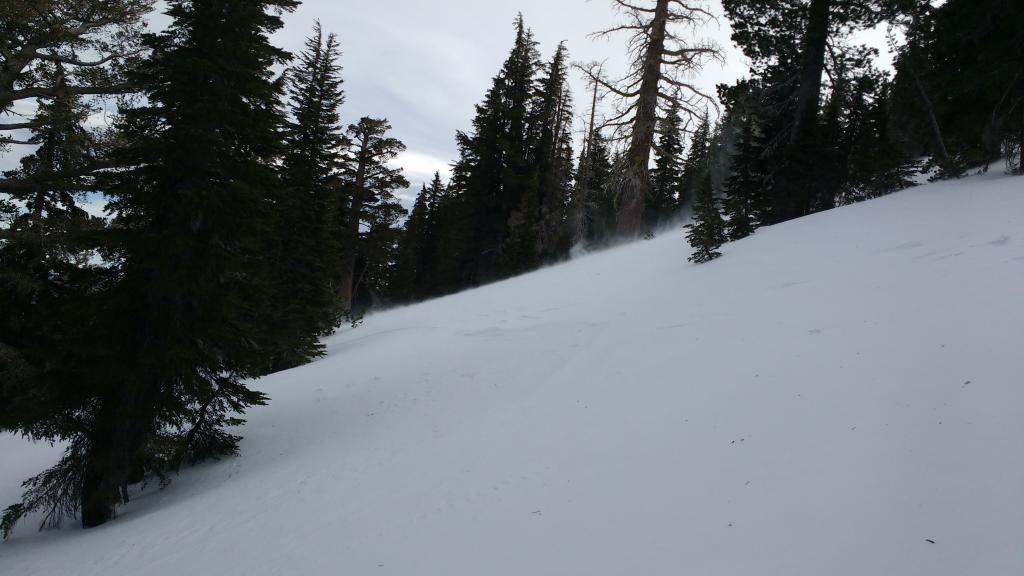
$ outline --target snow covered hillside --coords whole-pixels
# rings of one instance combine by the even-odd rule
[[[700,266],[689,263],[680,230],[453,297],[379,314],[329,340],[328,358],[260,381],[273,403],[250,414],[240,457],[185,471],[163,492],[150,486],[105,527],[36,533],[28,522],[0,547],[0,574],[7,575],[670,575],[1021,575],[1024,569],[1024,179],[994,174],[932,185],[760,230],[753,237],[725,246],[722,259]],[[55,457],[53,450],[6,437],[0,441],[0,496],[12,503],[21,480]]]

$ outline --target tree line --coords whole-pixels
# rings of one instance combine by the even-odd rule
[[[1009,172],[1022,173],[1021,144],[1024,139],[1024,30],[1017,23],[1024,14],[1024,4],[1010,0],[807,0],[796,2],[769,2],[761,0],[722,0],[722,5],[733,29],[733,39],[753,64],[746,79],[717,89],[724,111],[717,130],[724,161],[708,166],[722,175],[710,191],[698,196],[694,222],[687,235],[697,248],[693,260],[711,260],[723,242],[744,237],[761,227],[907,188],[922,171],[933,179],[956,177],[1004,158]],[[854,41],[856,32],[885,28],[895,60],[892,72],[880,67],[877,50]]]
[[[791,0],[722,0],[734,39],[752,64],[745,78],[707,94],[695,81],[704,67],[722,59],[722,49],[700,34],[716,17],[702,3],[679,0],[611,0],[622,20],[596,35],[624,35],[629,67],[621,78],[611,78],[601,63],[572,62],[564,42],[545,57],[521,14],[512,23],[512,48],[474,112],[471,130],[456,133],[457,154],[448,183],[435,174],[407,213],[395,196],[410,185],[392,161],[405,149],[385,119],[365,117],[346,125],[339,40],[316,25],[299,54],[293,56],[269,41],[297,0],[168,0],[169,28],[158,33],[144,32],[151,0],[15,0],[0,7],[0,111],[14,122],[0,123],[0,147],[35,146],[0,184],[0,428],[67,447],[57,465],[26,481],[23,500],[4,511],[3,533],[26,515],[40,513],[46,526],[77,515],[86,527],[108,522],[133,485],[153,478],[162,483],[184,464],[237,452],[239,438],[230,430],[247,408],[269,399],[246,385],[254,377],[304,364],[323,353],[321,338],[373,307],[419,301],[520,274],[568,257],[574,251],[653,234],[692,215],[687,234],[696,263],[714,259],[723,242],[745,238],[757,228],[899,190],[921,169],[945,179],[1005,157],[1011,171],[1020,172],[1024,125],[1024,60],[1020,2],[1008,0]],[[876,51],[853,41],[856,31],[887,26],[897,50],[894,73],[880,68]],[[117,100],[114,125],[100,129],[91,123],[99,98]],[[106,217],[92,216],[82,207],[99,193],[106,197]],[[573,72],[588,82],[579,108],[568,86]]]

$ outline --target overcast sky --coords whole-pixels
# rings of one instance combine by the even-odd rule
[[[550,59],[559,41],[566,40],[573,61],[607,60],[611,76],[624,74],[625,37],[621,35],[605,40],[591,40],[587,35],[621,21],[610,0],[399,0],[377,1],[341,0],[305,0],[298,10],[285,16],[285,28],[274,37],[275,43],[295,53],[299,51],[315,20],[319,18],[325,31],[337,33],[343,52],[342,61],[346,100],[341,113],[346,125],[364,116],[385,117],[392,122],[394,136],[402,140],[409,149],[399,160],[415,190],[437,170],[445,174],[456,155],[455,130],[469,130],[475,106],[480,101],[510,50],[514,39],[513,20],[519,10],[534,32],[544,59]],[[730,29],[717,0],[710,0],[711,11],[721,16],[694,35],[713,39],[721,45],[726,57],[725,65],[710,63],[694,81],[700,87],[713,93],[715,84],[734,81],[747,70],[742,53],[729,41]],[[578,73],[573,72],[573,83],[578,113],[585,108],[584,87]],[[16,161],[10,152],[0,159],[0,168],[11,167]],[[166,24],[166,17],[154,16],[151,25],[159,29]],[[410,204],[408,193],[403,200]]]
[[[624,73],[624,36],[592,41],[587,35],[620,21],[610,0],[447,0],[428,2],[421,0],[391,0],[387,2],[339,2],[335,0],[306,0],[297,11],[286,16],[286,26],[276,40],[287,49],[297,51],[315,19],[319,19],[325,30],[338,34],[343,51],[342,63],[347,99],[341,114],[347,123],[365,115],[388,117],[394,128],[393,134],[407,144],[408,152],[399,160],[415,188],[439,169],[443,174],[457,155],[454,138],[455,130],[469,130],[475,104],[480,102],[511,48],[514,37],[513,21],[518,10],[535,33],[543,59],[550,59],[559,41],[566,40],[573,61],[607,60],[612,75]],[[711,64],[697,80],[698,85],[712,91],[716,83],[732,81],[744,73],[743,57],[729,40],[730,30],[725,17],[701,32],[719,42],[727,53],[726,65]],[[583,82],[574,71],[573,82],[578,113],[585,108]],[[713,9],[721,12],[716,0]]]

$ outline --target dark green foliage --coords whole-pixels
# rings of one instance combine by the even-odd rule
[[[220,426],[235,422],[224,415],[264,401],[263,394],[248,390],[241,380],[263,373],[275,346],[266,313],[275,279],[283,272],[264,257],[264,236],[275,228],[274,204],[285,192],[274,163],[281,153],[280,130],[284,122],[279,103],[283,85],[272,76],[271,67],[285,62],[289,55],[269,44],[267,37],[282,25],[277,10],[291,10],[296,1],[193,1],[170,2],[171,28],[147,41],[153,52],[140,75],[149,104],[125,112],[123,162],[133,168],[115,175],[109,188],[123,241],[121,281],[112,293],[111,306],[121,310],[112,328],[115,341],[109,348],[118,351],[117,371],[100,395],[99,421],[92,432],[83,493],[83,524],[93,525],[109,518],[117,488],[138,474],[133,470],[148,465],[153,444],[165,430],[179,431],[184,444],[177,452],[204,456],[234,452],[236,438],[220,433]]]
[[[645,204],[645,228],[653,230],[668,223],[676,214],[684,186],[683,147],[682,137],[683,129],[679,101],[673,101],[658,125],[658,139],[654,149],[655,165],[650,174],[650,185],[647,200]]]
[[[595,129],[589,138],[587,147],[580,160],[580,169],[576,184],[576,193],[579,197],[573,201],[580,203],[583,216],[582,221],[583,230],[580,236],[586,246],[593,247],[603,245],[615,237],[617,208],[614,195],[610,187],[613,165],[609,152],[607,143],[601,134],[599,129]]]
[[[40,145],[34,153],[22,159],[20,168],[4,175],[23,185],[9,194],[23,206],[4,202],[5,225],[0,234],[0,429],[11,430],[33,438],[73,441],[61,464],[26,482],[24,501],[5,510],[2,526],[5,537],[21,515],[42,509],[46,525],[54,525],[79,506],[82,436],[87,424],[78,411],[90,400],[92,391],[80,377],[88,371],[93,342],[87,336],[96,295],[102,293],[111,272],[89,262],[95,254],[96,233],[103,228],[103,220],[90,217],[80,206],[87,190],[95,190],[95,181],[82,168],[93,165],[101,151],[94,135],[81,127],[90,111],[68,87],[62,66],[55,66],[45,73],[47,82],[56,87],[53,99],[42,101],[32,121],[37,125],[30,140]]]
[[[281,153],[280,82],[274,79],[270,67],[286,62],[287,54],[271,46],[266,38],[281,26],[279,11],[294,8],[293,1],[178,1],[167,3],[172,26],[145,39],[151,54],[131,79],[144,90],[145,104],[125,111],[113,164],[125,167],[108,173],[87,189],[105,190],[112,199],[109,208],[116,216],[114,226],[90,236],[103,257],[102,265],[78,265],[41,300],[41,309],[61,320],[42,324],[55,329],[44,341],[32,342],[33,351],[48,350],[45,363],[28,356],[30,391],[14,394],[14,418],[4,415],[4,424],[35,438],[67,441],[71,447],[59,465],[30,481],[24,502],[7,520],[34,509],[46,509],[54,520],[77,509],[86,528],[111,519],[115,505],[127,497],[127,485],[176,467],[178,462],[235,452],[237,438],[222,429],[241,422],[233,414],[266,400],[263,394],[246,389],[243,380],[264,372],[274,350],[266,311],[273,281],[281,272],[266,255],[266,234],[274,229],[283,188],[275,164]],[[84,183],[75,182],[48,190],[74,192]]]
[[[955,176],[964,167],[987,165],[1001,156],[1008,158],[1013,169],[1019,170],[1019,143],[1024,133],[1024,36],[1024,4],[1015,0],[950,0],[937,7],[921,5],[904,13],[907,40],[898,57],[893,112],[901,133],[911,140],[911,148],[925,148],[943,165],[942,152],[947,153],[943,172]]]
[[[541,78],[535,113],[531,120],[538,137],[531,147],[532,166],[537,184],[536,201],[529,200],[529,191],[523,203],[523,212],[527,222],[534,222],[526,231],[533,239],[534,248],[531,266],[561,258],[568,250],[567,223],[567,213],[573,182],[572,120],[573,112],[571,95],[568,83],[567,50],[562,42],[548,65],[546,75]]]
[[[0,520],[0,537],[7,538],[19,520],[26,516],[38,512],[42,514],[40,529],[59,527],[64,519],[75,515],[80,503],[83,472],[83,465],[85,458],[83,442],[77,441],[67,448],[58,464],[23,483],[24,493],[22,502],[6,507]]]
[[[472,283],[485,283],[524,270],[534,264],[532,240],[527,231],[522,230],[530,225],[528,218],[536,207],[536,173],[531,161],[538,126],[531,125],[531,112],[539,107],[536,75],[541,68],[535,40],[520,15],[515,21],[516,33],[513,48],[483,102],[478,106],[472,134],[458,134],[460,157],[454,168],[453,185],[465,198],[471,219],[472,243],[467,249],[465,268],[472,277]]]
[[[725,193],[724,212],[727,217],[726,230],[727,237],[731,240],[737,240],[749,236],[760,223],[766,210],[763,194],[763,185],[757,173],[757,159],[760,151],[757,145],[752,118],[747,118],[743,123],[738,140],[736,153],[732,158],[731,174],[726,180],[724,188]]]
[[[341,309],[353,318],[368,305],[381,299],[389,290],[397,258],[397,245],[400,234],[397,224],[406,213],[394,195],[394,191],[410,186],[399,168],[390,168],[389,163],[405,149],[405,144],[387,134],[391,127],[386,119],[364,117],[348,128],[348,142],[342,165],[344,199],[338,228],[342,245],[342,254],[337,283]]]
[[[838,200],[838,204],[846,204],[887,194],[912,186],[914,167],[901,147],[894,141],[889,130],[890,118],[888,111],[889,92],[887,83],[875,94],[873,103],[866,101],[866,95],[862,92],[856,95],[859,101],[854,107],[860,114],[848,122],[846,151],[848,160],[848,177]]]
[[[285,272],[277,277],[274,287],[273,332],[279,349],[270,368],[275,371],[299,365],[322,353],[319,337],[330,333],[341,319],[334,282],[341,255],[341,244],[333,229],[343,208],[339,158],[345,140],[339,117],[339,109],[344,99],[338,61],[340,51],[334,34],[324,35],[318,22],[289,77],[291,119],[285,130],[286,149],[281,173],[285,188],[277,201],[278,217],[272,238],[278,262]]]
[[[762,140],[760,175],[772,208],[766,223],[780,222],[834,206],[848,179],[849,142],[843,137],[859,119],[851,117],[851,90],[866,82],[872,82],[877,75],[871,66],[875,51],[850,43],[851,32],[878,24],[894,4],[889,0],[850,2],[843,0],[804,0],[782,3],[759,0],[723,0],[723,6],[733,25],[733,38],[752,61],[753,78],[736,83],[730,113],[755,115]],[[824,111],[818,104],[827,101]]]
[[[433,285],[437,271],[436,261],[444,259],[444,255],[438,252],[437,220],[440,215],[440,204],[446,193],[446,188],[438,172],[434,177],[429,187],[425,185],[417,196],[412,210],[406,222],[400,245],[393,297],[403,301],[417,301],[430,296],[429,288]]]
[[[514,46],[482,102],[477,107],[471,133],[457,133],[459,153],[447,191],[430,209],[434,238],[432,265],[413,293],[422,298],[492,281],[533,269],[539,265],[565,256],[570,245],[569,207],[573,186],[571,138],[572,108],[567,79],[567,51],[561,44],[548,64],[541,63],[533,35],[520,16],[516,19]]]
[[[694,253],[689,257],[689,261],[696,263],[703,263],[715,259],[721,255],[718,249],[726,241],[725,224],[720,211],[719,202],[713,193],[710,174],[706,171],[701,179],[694,200],[694,221],[686,226],[687,232],[687,240],[694,249]]]
[[[702,180],[708,169],[710,149],[711,129],[708,115],[705,111],[704,117],[691,137],[688,153],[683,164],[682,177],[682,190],[678,197],[679,208],[685,208],[692,205],[696,194],[702,184]]]

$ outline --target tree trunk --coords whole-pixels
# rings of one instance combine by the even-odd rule
[[[348,212],[346,236],[346,246],[344,246],[339,284],[339,299],[342,311],[351,314],[353,302],[355,283],[355,269],[358,257],[358,247],[360,236],[360,227],[365,196],[366,172],[370,157],[369,145],[370,135],[363,136],[357,158],[358,164],[352,191],[352,197]]]
[[[822,185],[809,175],[822,159],[818,148],[813,141],[813,135],[817,125],[829,29],[830,11],[832,0],[811,0],[802,49],[802,59],[797,90],[793,121],[783,160],[774,176],[771,220],[772,224],[803,216],[811,212],[813,208],[813,200],[818,193],[813,187]]]
[[[588,201],[588,184],[590,173],[590,149],[594,135],[594,130],[596,119],[596,108],[598,101],[599,82],[594,80],[592,90],[592,100],[586,132],[583,140],[578,172],[576,178],[576,188],[569,220],[570,232],[570,248],[580,244],[585,239],[587,231],[587,222],[586,213]]]
[[[935,112],[933,104],[928,94],[926,89],[912,65],[908,65],[906,69],[911,76],[916,87],[928,119],[931,138],[934,148],[934,152],[938,157],[940,166],[943,170],[948,172],[952,170],[952,162],[945,144],[940,125]]]
[[[662,60],[665,48],[666,27],[668,21],[670,0],[657,0],[651,25],[644,62],[630,144],[625,157],[626,166],[618,178],[616,189],[620,204],[617,217],[617,232],[620,237],[635,237],[640,233],[646,198],[649,187],[649,161],[654,138]]]
[[[802,62],[794,121],[790,141],[795,143],[801,141],[809,127],[813,125],[816,120],[818,112],[829,29],[831,0],[811,0],[802,56]]]
[[[126,487],[130,482],[139,480],[137,467],[144,449],[145,442],[151,430],[157,386],[151,382],[123,382],[115,396],[105,401],[90,436],[90,447],[87,453],[81,492],[81,521],[84,528],[96,527],[113,518],[116,505],[126,499]]]

